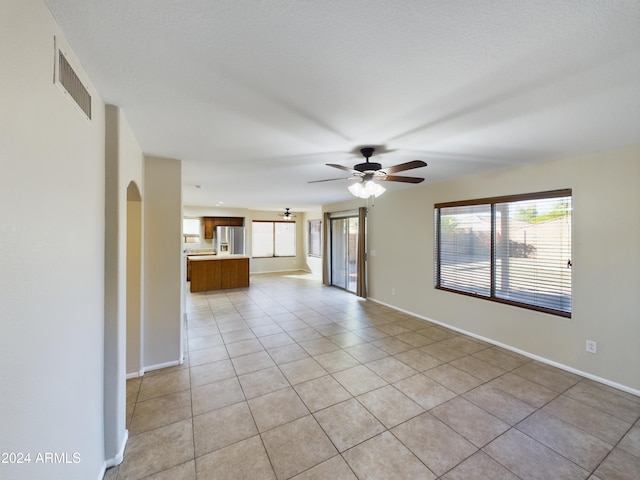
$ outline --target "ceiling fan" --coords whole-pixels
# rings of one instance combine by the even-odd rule
[[[291,212],[290,213],[290,208],[286,207],[288,208],[285,208],[285,212],[282,214],[279,215],[284,218],[286,220],[291,220],[297,216]]]
[[[360,179],[363,184],[372,180],[400,182],[417,184],[422,182],[425,178],[393,175],[395,173],[427,166],[426,162],[419,160],[415,160],[408,162],[385,168],[379,163],[375,162],[370,162],[369,159],[373,154],[376,148],[370,147],[364,147],[359,150],[365,159],[365,162],[357,164],[352,168],[336,164],[326,164],[329,166],[349,172],[352,176],[312,181],[307,183],[315,183],[338,180],[351,180]]]

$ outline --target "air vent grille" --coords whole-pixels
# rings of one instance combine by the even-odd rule
[[[60,83],[86,115],[91,120],[91,96],[65,57],[62,51],[58,51],[58,77]]]

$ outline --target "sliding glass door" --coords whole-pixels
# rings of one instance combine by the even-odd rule
[[[353,217],[335,218],[331,218],[331,284],[344,289],[355,293],[357,285],[357,262],[358,230],[358,216]]]

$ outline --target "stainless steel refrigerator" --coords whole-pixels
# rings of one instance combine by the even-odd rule
[[[215,244],[216,242],[216,251],[218,255],[233,254],[238,254],[243,255],[245,252],[245,236],[244,227],[217,226],[216,229]]]

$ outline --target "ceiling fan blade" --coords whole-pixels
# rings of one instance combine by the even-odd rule
[[[312,181],[307,182],[309,183],[318,183],[331,181],[340,180],[351,180],[359,178],[360,177],[342,177],[338,178],[334,178],[321,180]]]
[[[412,169],[419,168],[427,166],[426,162],[419,160],[416,160],[408,162],[381,169],[387,174],[391,174]]]
[[[351,168],[347,167],[337,164],[327,164],[325,165],[329,166],[343,170],[348,172],[352,173],[355,171]]]
[[[391,175],[387,175],[379,177],[379,181],[390,181],[407,183],[411,183],[415,184],[423,182],[426,179],[418,177],[411,177]]]

